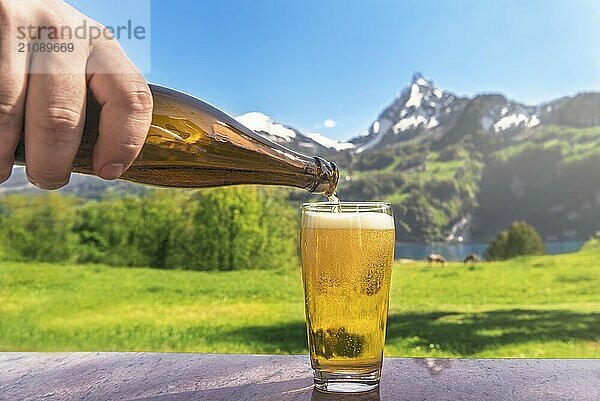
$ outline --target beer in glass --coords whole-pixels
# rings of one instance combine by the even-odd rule
[[[394,222],[389,204],[380,202],[340,203],[323,202],[303,204],[301,230],[301,253],[309,350],[316,388],[323,391],[342,392],[361,392],[376,389],[379,384],[382,362],[391,275],[394,252]]]

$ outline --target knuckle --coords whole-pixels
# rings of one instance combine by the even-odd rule
[[[61,106],[51,106],[42,114],[38,117],[37,126],[46,133],[51,135],[77,131],[82,125],[82,115],[81,113],[67,107]]]
[[[109,146],[110,151],[115,155],[118,155],[122,162],[127,164],[131,162],[136,158],[140,151],[145,141],[138,141],[136,136],[123,135],[123,136],[113,139],[110,144],[106,143],[104,147]]]
[[[135,140],[136,139],[132,137],[130,138],[123,138],[117,141],[115,145],[121,149],[131,153],[137,153],[137,152],[141,147],[143,143],[144,142],[141,143]]]
[[[151,115],[153,108],[153,98],[148,88],[142,89],[136,89],[128,91],[124,96],[124,101],[129,111],[135,114],[140,115]]]
[[[9,118],[18,116],[19,108],[15,102],[5,103],[7,102],[0,102],[0,117],[9,117]]]
[[[17,102],[12,102],[8,103],[0,101],[0,132],[15,130],[20,126],[21,120],[20,108],[17,104]]]
[[[58,189],[68,184],[70,176],[51,171],[46,170],[34,169],[28,167],[26,171],[27,175],[28,181],[37,187],[42,189],[51,190]]]

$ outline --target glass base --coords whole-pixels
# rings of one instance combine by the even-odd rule
[[[360,393],[372,391],[379,388],[381,370],[379,369],[372,372],[327,372],[314,370],[314,383],[315,389],[323,392],[344,393]]]

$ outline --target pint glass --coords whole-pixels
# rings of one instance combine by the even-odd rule
[[[394,252],[394,222],[389,204],[377,202],[352,203],[348,202],[334,203],[304,203],[302,210],[301,237],[301,253],[309,350],[315,386],[318,390],[336,392],[362,392],[376,389],[379,385],[383,354],[391,274]]]

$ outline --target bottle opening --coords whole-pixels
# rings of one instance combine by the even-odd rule
[[[339,179],[339,170],[336,164],[328,161],[316,155],[314,158],[318,168],[316,174],[314,188],[310,192],[323,194],[327,197],[330,197],[335,194]]]

